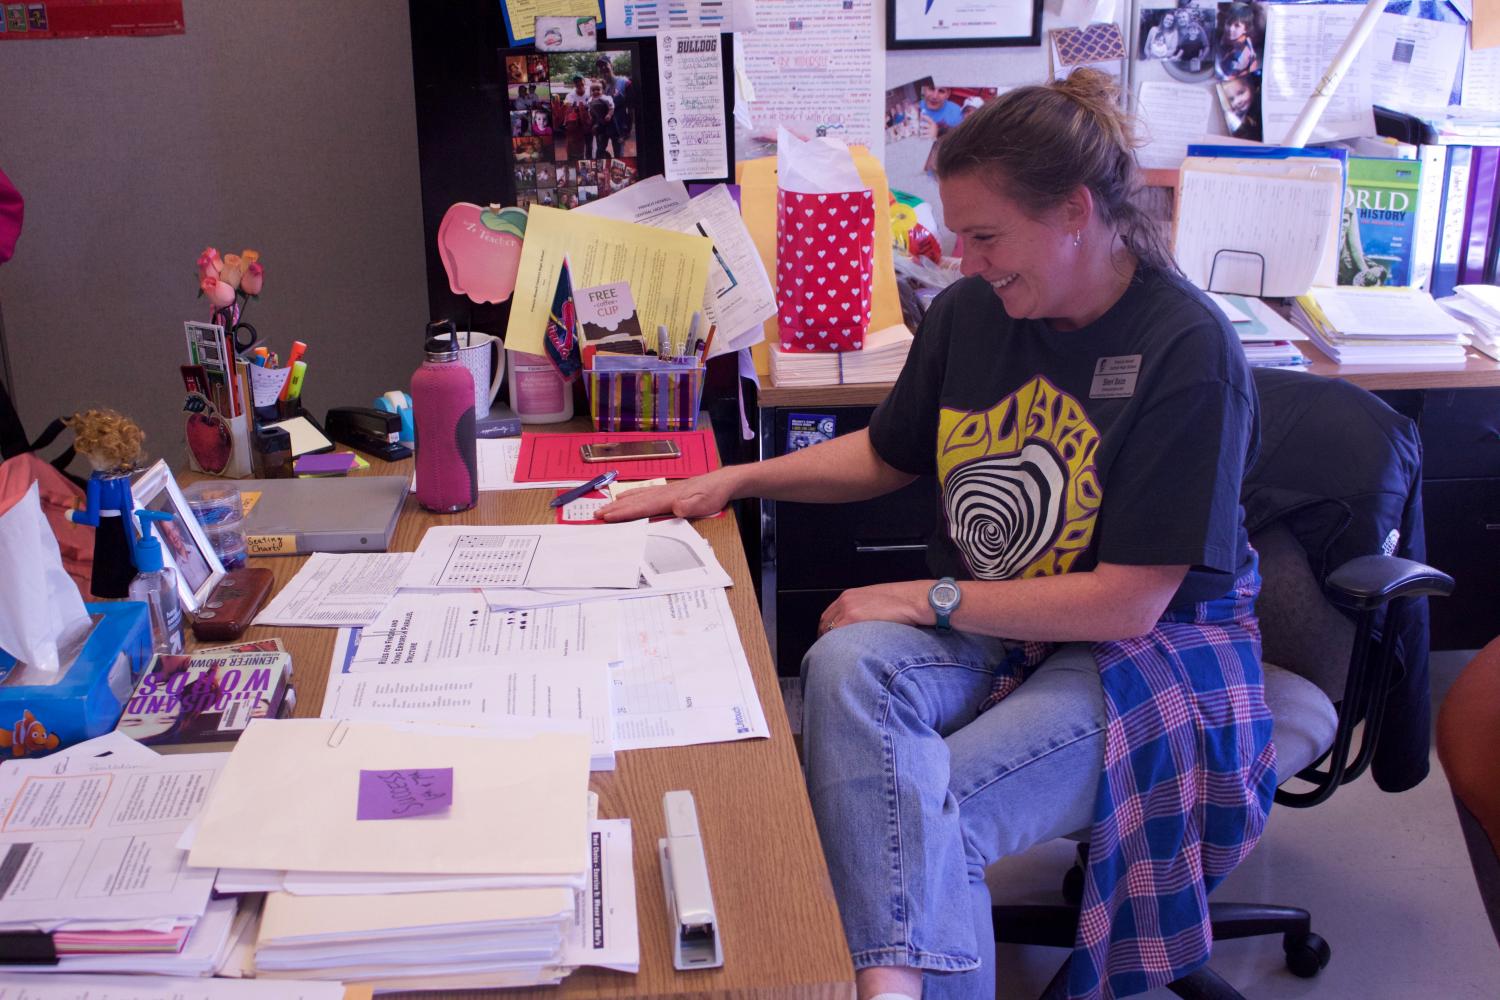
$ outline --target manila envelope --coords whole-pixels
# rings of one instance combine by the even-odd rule
[[[587,806],[589,743],[586,732],[550,733],[511,739],[468,729],[311,719],[253,720],[237,742],[201,814],[188,864],[203,867],[384,873],[575,874],[587,870]],[[452,805],[443,813],[401,819],[357,820],[360,770],[453,769]]]

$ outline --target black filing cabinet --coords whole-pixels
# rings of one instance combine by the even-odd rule
[[[1432,649],[1479,649],[1500,634],[1500,388],[1424,389],[1418,418],[1423,447],[1423,500],[1428,562],[1453,576],[1457,586],[1451,597],[1431,600]]]
[[[898,492],[869,501],[831,505],[764,501],[760,503],[762,611],[778,670],[782,675],[797,675],[803,655],[814,640],[820,613],[846,588],[876,583],[924,578],[929,575],[925,561],[927,540],[936,521],[935,482],[925,476]],[[837,436],[867,427],[872,406],[804,407],[766,407],[761,410],[761,449],[763,459],[786,453],[788,420],[792,414],[832,416]]]

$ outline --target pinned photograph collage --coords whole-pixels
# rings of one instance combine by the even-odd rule
[[[506,88],[516,205],[523,208],[536,205],[566,209],[589,203],[633,184],[639,179],[637,153],[640,95],[634,84],[634,52],[628,49],[505,56]]]
[[[1186,0],[1174,4],[1141,9],[1138,33],[1140,59],[1158,62],[1171,78],[1187,83],[1213,82],[1227,131],[1236,138],[1257,141],[1262,140],[1261,75],[1266,29],[1266,12],[1261,2],[1233,2],[1201,4]]]

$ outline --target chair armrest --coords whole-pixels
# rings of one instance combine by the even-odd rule
[[[1428,565],[1391,556],[1367,555],[1352,559],[1337,568],[1327,577],[1327,588],[1334,603],[1358,611],[1374,610],[1399,597],[1418,596],[1448,596],[1455,586],[1452,577]]]

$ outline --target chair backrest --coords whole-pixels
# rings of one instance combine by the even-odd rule
[[[1263,640],[1262,659],[1314,682],[1335,704],[1342,698],[1355,634],[1354,622],[1329,602],[1312,570],[1305,550],[1285,525],[1277,521],[1254,535],[1250,542],[1259,554],[1262,589],[1255,605]]]

